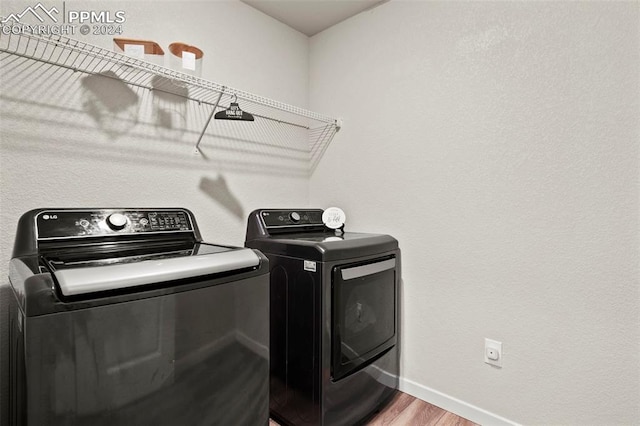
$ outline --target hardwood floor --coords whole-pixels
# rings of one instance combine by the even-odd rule
[[[383,410],[370,420],[366,425],[375,426],[447,426],[474,426],[475,423],[405,393],[399,392]]]
[[[367,426],[473,426],[477,424],[402,392],[398,392],[396,396],[390,401],[388,405],[366,423]],[[280,426],[274,420],[270,420],[270,426]]]

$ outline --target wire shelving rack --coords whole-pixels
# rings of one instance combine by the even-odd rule
[[[199,104],[212,106],[211,113],[194,145],[196,153],[200,152],[199,146],[209,126],[213,126],[211,118],[215,112],[225,109],[234,101],[242,102],[242,109],[248,111],[258,120],[268,121],[305,130],[308,138],[309,166],[310,172],[314,169],[341,125],[341,120],[207,80],[88,43],[61,35],[40,35],[25,33],[16,34],[0,32],[0,59],[12,56],[45,63],[77,72],[93,75],[101,75],[107,78],[116,78],[129,85],[182,97]]]

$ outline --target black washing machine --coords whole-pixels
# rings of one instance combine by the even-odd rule
[[[201,239],[194,216],[187,209],[37,209],[24,214],[19,222],[10,270],[10,280],[13,296],[10,302],[9,358],[10,368],[10,425],[168,425],[268,425],[269,341],[269,294],[268,261],[259,251],[204,243]]]
[[[399,341],[398,306],[400,279],[400,253],[397,240],[388,235],[333,231],[324,226],[321,209],[280,210],[260,209],[249,215],[245,246],[258,249],[268,257],[270,265],[270,415],[284,425],[353,425],[363,422],[383,406],[395,393],[398,385],[399,361]]]

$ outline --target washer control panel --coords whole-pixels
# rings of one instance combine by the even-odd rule
[[[323,225],[322,216],[323,210],[264,210],[259,213],[266,228],[269,228],[291,226],[310,226]]]
[[[164,210],[146,209],[138,209],[134,210],[124,209],[111,209],[107,210],[48,210],[40,212],[36,217],[37,239],[83,237],[138,234],[143,233],[183,232],[194,231],[190,215],[187,210],[171,209]]]

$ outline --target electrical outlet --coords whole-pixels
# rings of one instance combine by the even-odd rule
[[[501,368],[502,366],[503,351],[502,350],[502,342],[496,341],[491,339],[485,338],[484,357],[484,362],[488,364],[496,366]]]

